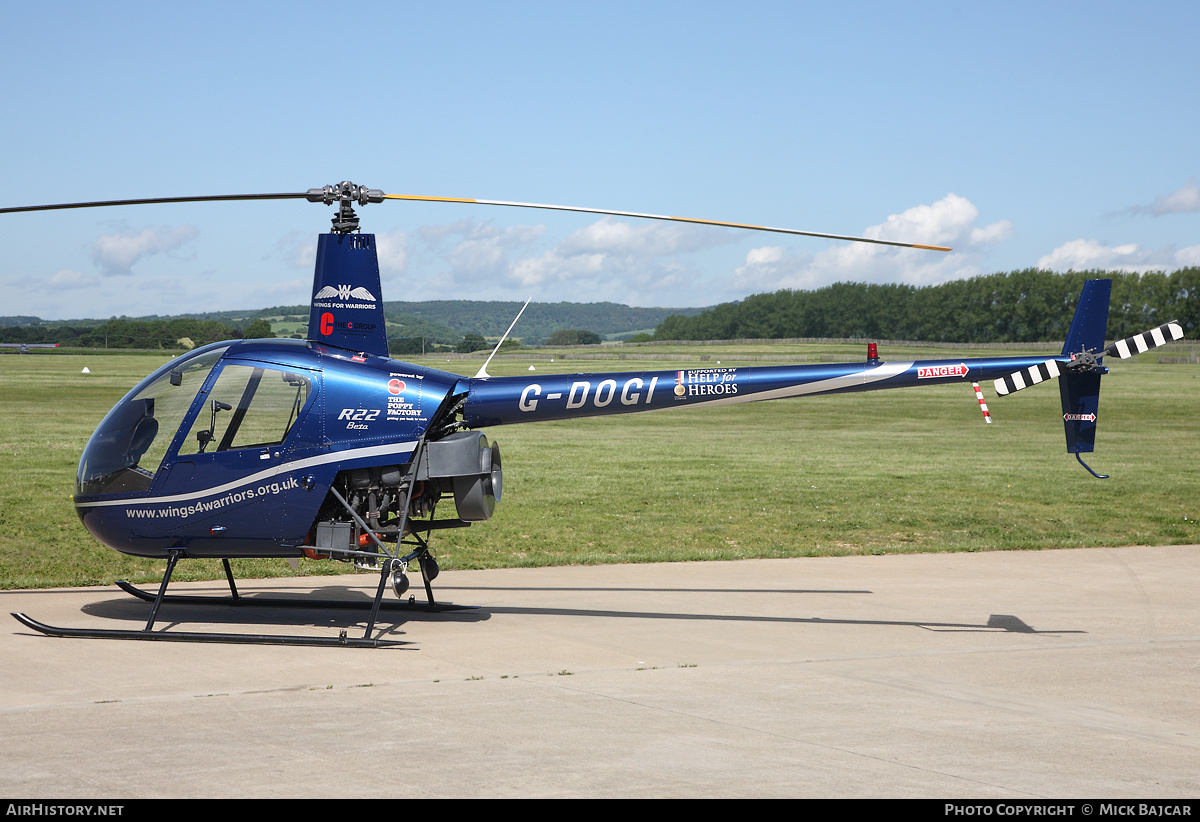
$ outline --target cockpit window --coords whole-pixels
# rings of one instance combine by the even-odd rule
[[[148,490],[174,436],[181,425],[192,402],[214,365],[226,350],[227,346],[201,349],[165,365],[141,383],[112,410],[93,434],[82,456],[77,475],[77,494],[119,493]]]
[[[306,404],[311,388],[310,380],[301,374],[277,369],[229,363],[224,366],[198,414],[187,437],[179,448],[179,455],[216,452],[282,444]]]

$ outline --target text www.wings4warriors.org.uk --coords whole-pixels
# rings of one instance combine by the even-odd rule
[[[214,500],[187,505],[156,508],[127,508],[127,517],[143,519],[174,518],[186,518],[194,514],[204,513],[251,499],[272,495],[300,487],[300,482],[292,477],[282,482],[274,482],[236,492],[232,492]]]

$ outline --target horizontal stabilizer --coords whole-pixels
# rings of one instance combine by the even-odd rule
[[[994,386],[998,395],[1003,396],[1047,380],[1061,376],[1057,360],[1052,359],[1019,371],[994,381]]]
[[[1183,331],[1181,325],[1176,321],[1171,321],[1149,331],[1116,342],[1107,347],[1104,353],[1123,359],[1148,351],[1152,349],[1183,338]]]

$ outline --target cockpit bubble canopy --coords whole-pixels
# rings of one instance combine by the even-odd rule
[[[77,474],[76,495],[89,495],[147,491],[192,403],[214,366],[228,348],[228,343],[219,343],[194,350],[164,365],[132,389],[107,415],[91,437],[82,455]]]

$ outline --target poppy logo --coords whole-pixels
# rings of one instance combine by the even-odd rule
[[[391,379],[388,384],[388,390],[391,395],[400,395],[405,389],[406,385],[402,380],[396,379]]]

